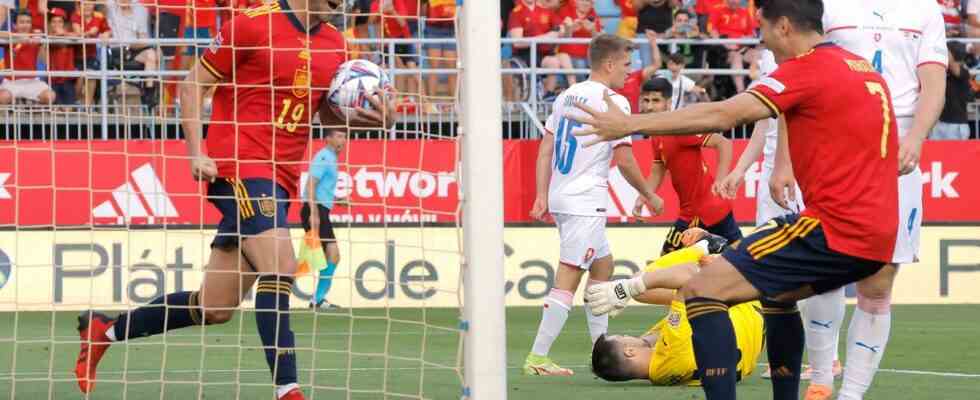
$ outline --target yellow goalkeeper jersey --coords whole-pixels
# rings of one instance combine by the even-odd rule
[[[696,365],[692,340],[692,329],[687,319],[685,304],[679,301],[673,301],[667,316],[649,329],[645,335],[659,335],[658,340],[654,345],[649,367],[649,379],[654,385],[667,386],[686,384],[691,385],[700,385],[700,381],[695,378]],[[737,367],[740,379],[751,375],[755,368],[764,343],[763,319],[759,301],[752,301],[729,308],[729,314],[732,321],[741,357]]]

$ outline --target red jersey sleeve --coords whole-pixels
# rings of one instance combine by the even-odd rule
[[[523,5],[518,5],[514,8],[513,8],[508,19],[508,31],[512,30],[516,28],[524,28],[523,23]]]
[[[819,84],[821,73],[810,70],[806,63],[799,59],[794,59],[783,63],[770,75],[754,82],[746,92],[754,96],[770,109],[774,117],[790,111],[806,99],[816,95],[818,91],[826,89]]]
[[[237,63],[247,56],[249,47],[255,47],[257,41],[250,27],[254,22],[250,16],[243,14],[232,19],[223,25],[213,40],[211,46],[200,58],[200,62],[209,72],[220,80],[231,79],[234,67]]]

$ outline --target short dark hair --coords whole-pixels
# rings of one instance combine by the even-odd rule
[[[30,9],[24,8],[23,9],[19,9],[16,13],[18,18],[21,16],[33,17],[31,12]]]
[[[688,10],[684,9],[678,9],[674,14],[674,18],[675,18],[679,15],[683,14],[688,16],[689,18],[693,18],[693,15]]]
[[[592,372],[598,377],[605,380],[614,382],[631,380],[633,378],[626,369],[626,362],[621,350],[622,345],[614,341],[609,340],[604,333],[595,342],[592,353]]]
[[[642,92],[645,93],[654,92],[661,93],[664,98],[668,99],[672,97],[672,93],[673,89],[672,84],[666,79],[662,77],[654,77],[645,82],[642,88]]]
[[[950,59],[958,62],[962,62],[966,59],[968,52],[965,44],[961,42],[949,41],[951,42],[947,42],[947,47],[949,54]]]
[[[669,61],[675,64],[686,65],[687,61],[686,56],[680,53],[676,52],[671,54],[668,57],[668,61]]]
[[[591,40],[589,47],[588,54],[590,65],[595,67],[621,52],[631,52],[635,48],[631,42],[618,36],[610,34],[600,34]]]
[[[782,17],[786,17],[797,29],[805,31],[812,31],[822,34],[824,33],[822,19],[824,11],[823,0],[757,0],[756,5],[761,11],[761,15],[770,22],[774,22]]]

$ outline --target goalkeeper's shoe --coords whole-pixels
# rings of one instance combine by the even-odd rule
[[[85,310],[78,318],[79,324],[78,328],[81,341],[81,348],[76,362],[75,373],[78,385],[82,393],[89,393],[94,389],[96,378],[96,372],[98,364],[111,343],[105,333],[114,324],[114,320],[103,314]]]
[[[302,392],[299,388],[294,388],[288,392],[284,395],[278,398],[278,400],[306,400]]]
[[[340,306],[329,302],[325,300],[321,300],[320,302],[316,303],[310,302],[309,307],[317,311],[340,311],[343,309]]]
[[[570,376],[575,374],[571,369],[563,368],[558,365],[549,358],[545,356],[540,356],[532,353],[527,356],[523,369],[525,375],[552,376]]]

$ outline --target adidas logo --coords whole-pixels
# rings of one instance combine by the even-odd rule
[[[7,191],[5,187],[6,185],[6,181],[10,178],[11,174],[9,173],[0,173],[0,199],[8,199],[12,198],[11,194]]]
[[[165,188],[155,172],[151,164],[146,163],[136,169],[130,174],[131,180],[113,190],[111,199],[103,202],[93,209],[93,216],[97,219],[113,219],[116,224],[123,224],[130,223],[135,218],[145,218],[147,224],[154,224],[157,218],[169,218],[178,217],[178,213]]]

